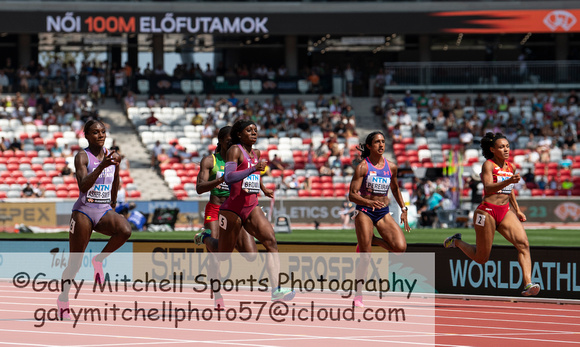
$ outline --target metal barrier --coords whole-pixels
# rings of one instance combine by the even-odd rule
[[[385,63],[385,70],[388,76],[387,80],[392,82],[384,87],[386,91],[393,91],[405,89],[433,90],[450,88],[455,89],[471,90],[502,89],[512,89],[577,88],[580,84],[580,61],[550,61],[534,62],[526,61],[518,62],[436,62],[414,63]]]

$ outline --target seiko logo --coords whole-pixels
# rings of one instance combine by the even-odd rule
[[[560,26],[564,31],[568,31],[576,24],[577,20],[575,16],[571,13],[567,11],[563,10],[556,10],[549,13],[546,16],[543,21],[546,26],[552,31],[556,31]]]

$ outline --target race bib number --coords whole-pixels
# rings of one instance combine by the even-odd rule
[[[251,194],[258,194],[260,191],[260,176],[258,173],[254,173],[245,178],[242,182],[242,188],[246,193]]]
[[[485,224],[486,216],[482,214],[477,214],[475,220],[475,224],[479,226],[485,226]]]
[[[514,187],[514,184],[512,183],[502,189],[503,190],[498,191],[498,194],[510,194]],[[497,180],[498,182],[502,182],[511,178],[512,177],[504,176],[497,176]]]
[[[97,184],[92,187],[86,194],[86,200],[88,203],[105,204],[111,204],[111,185],[101,184]]]
[[[220,228],[225,229],[223,230],[227,229],[227,218],[225,216],[221,215],[219,215],[219,221],[218,221]]]
[[[390,186],[391,179],[387,177],[384,177],[369,175],[367,179],[366,186],[366,190],[374,194],[381,195],[387,194]]]

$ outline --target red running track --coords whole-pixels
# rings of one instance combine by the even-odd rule
[[[207,293],[196,293],[190,286],[183,292],[138,292],[94,293],[88,290],[80,292],[78,298],[71,298],[71,309],[82,310],[78,321],[41,321],[43,314],[50,318],[55,318],[55,303],[58,293],[47,290],[16,289],[10,282],[0,282],[0,345],[27,346],[157,346],[207,344],[226,346],[371,346],[382,344],[401,346],[527,346],[580,345],[580,310],[578,305],[547,304],[536,301],[522,302],[471,300],[425,297],[410,298],[393,296],[382,298],[370,296],[365,297],[365,309],[352,309],[350,299],[334,294],[299,293],[292,302],[286,303],[287,313],[269,311],[285,306],[271,303],[268,293],[250,292],[223,293],[227,310],[218,316]],[[181,319],[186,317],[184,312],[192,312],[191,319],[176,323],[176,313]],[[328,317],[336,318],[339,310],[341,321],[331,321]],[[142,312],[149,316],[146,320],[142,318]],[[175,308],[184,308],[183,314]]]

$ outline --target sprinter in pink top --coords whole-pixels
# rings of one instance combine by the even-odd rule
[[[118,169],[121,158],[119,154],[104,147],[106,136],[106,129],[102,121],[90,120],[84,125],[84,133],[89,145],[85,150],[79,151],[75,158],[76,176],[80,192],[79,197],[74,205],[69,230],[70,255],[68,264],[62,275],[63,290],[57,300],[58,314],[59,319],[71,319],[68,298],[71,280],[75,277],[81,266],[84,252],[89,242],[92,230],[96,231],[111,237],[101,253],[92,258],[92,262],[95,272],[95,281],[100,283],[104,282],[103,261],[106,257],[124,244],[131,234],[131,226],[125,218],[114,211],[119,183],[119,174]]]
[[[279,287],[278,282],[280,267],[277,255],[277,243],[272,225],[266,218],[262,210],[258,207],[258,195],[261,188],[267,196],[273,199],[274,195],[272,191],[262,186],[260,174],[266,167],[266,161],[259,160],[261,151],[252,149],[258,138],[257,126],[254,122],[247,120],[238,120],[232,127],[230,133],[232,146],[227,150],[224,178],[230,189],[230,195],[223,203],[220,208],[220,213],[218,221],[220,227],[218,252],[231,253],[235,247],[242,225],[248,233],[256,238],[263,244],[267,251],[276,255],[275,259],[268,262],[267,268],[272,288],[272,301],[293,299],[295,292]]]

